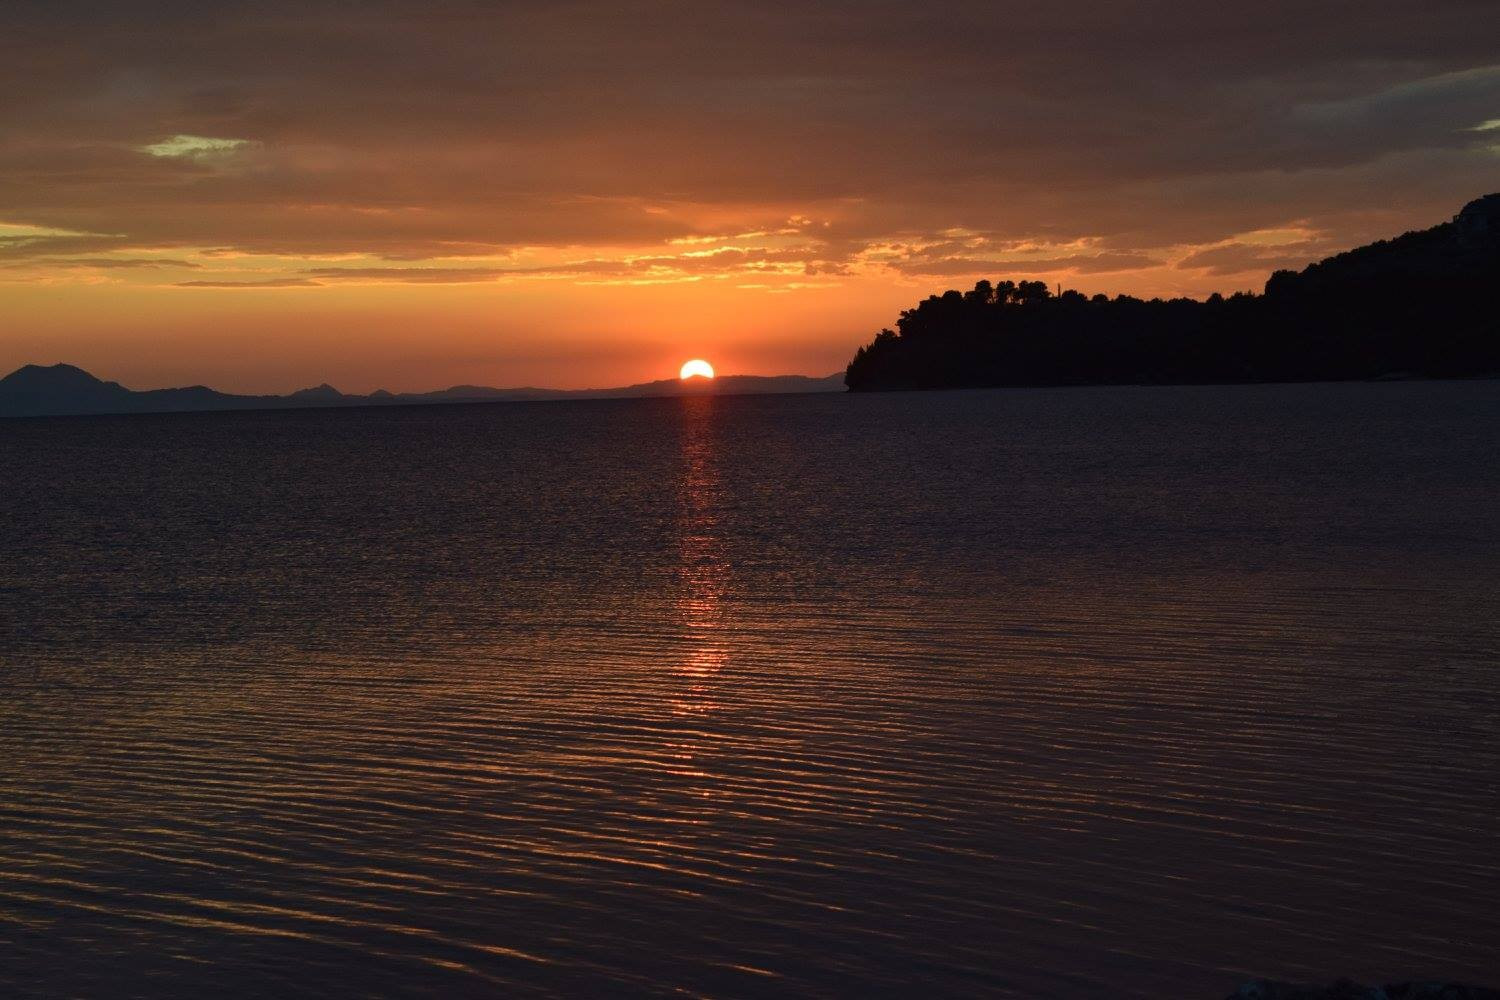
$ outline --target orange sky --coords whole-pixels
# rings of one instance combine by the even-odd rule
[[[1368,0],[1356,20],[1288,1],[1216,5],[1160,0],[1035,5],[954,0],[927,5],[817,0],[781,9],[725,1],[549,4],[406,3],[148,4],[150,17],[109,4],[73,0],[0,13],[0,329],[0,369],[65,360],[137,389],[202,382],[229,391],[286,391],[326,380],[349,392],[432,389],[456,383],[601,387],[670,377],[685,357],[708,357],[722,373],[830,373],[917,298],[981,278],[1037,278],[1090,292],[1172,295],[1259,288],[1270,271],[1449,217],[1467,200],[1500,187],[1500,46],[1480,4]]]

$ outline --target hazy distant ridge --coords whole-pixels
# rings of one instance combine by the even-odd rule
[[[367,395],[343,393],[326,383],[284,395],[249,395],[225,393],[203,386],[136,391],[97,377],[73,365],[59,364],[50,366],[26,365],[0,380],[0,416],[29,416],[299,408],[639,397],[713,394],[722,395],[844,391],[842,373],[821,378],[799,375],[766,376],[728,375],[710,381],[669,379],[605,389],[561,390],[529,387],[503,388],[463,385],[422,393],[392,393],[381,389]]]

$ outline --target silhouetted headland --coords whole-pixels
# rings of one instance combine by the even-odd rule
[[[1451,222],[1338,254],[1299,272],[1277,271],[1260,294],[1213,295],[1205,301],[1091,297],[1069,289],[1053,296],[1044,282],[979,282],[972,290],[929,297],[857,352],[844,377],[851,390],[1112,384],[1246,383],[1490,376],[1500,373],[1500,193],[1469,203]]]
[[[528,387],[507,389],[465,385],[424,393],[394,393],[381,389],[366,395],[343,393],[327,383],[283,395],[240,395],[220,392],[204,386],[135,391],[68,364],[46,366],[26,365],[0,380],[0,416],[38,416],[398,405],[480,402],[529,401],[587,398],[618,398],[708,394],[729,395],[843,391],[841,374],[818,378],[800,375],[768,376],[726,375],[713,379],[670,379],[606,389],[562,390]]]

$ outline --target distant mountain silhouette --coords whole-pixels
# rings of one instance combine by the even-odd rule
[[[1298,271],[1272,274],[1262,294],[1213,295],[1207,301],[1088,297],[1070,289],[1054,296],[1043,282],[979,282],[972,290],[929,297],[859,350],[846,370],[845,383],[854,390],[1095,384],[1220,383],[1500,375],[1500,193],[1471,202],[1450,222],[1343,253]]]
[[[60,364],[46,367],[28,364],[0,380],[0,416],[116,413],[230,408],[236,406],[254,406],[276,397],[231,396],[201,386],[134,392],[113,381],[104,381],[75,366]]]
[[[818,378],[798,375],[778,376],[721,376],[717,379],[663,380],[623,387],[592,390],[555,390],[529,387],[505,389],[465,385],[424,393],[394,393],[381,389],[367,395],[345,394],[326,383],[284,395],[242,395],[223,393],[203,386],[137,391],[98,378],[80,368],[65,364],[48,366],[26,365],[0,380],[0,416],[33,416],[392,405],[411,405],[466,402],[551,400],[575,398],[611,398],[705,394],[730,395],[843,391],[842,374]]]
[[[327,383],[323,383],[318,386],[294,391],[286,398],[290,401],[315,405],[338,404],[345,400],[345,395]]]

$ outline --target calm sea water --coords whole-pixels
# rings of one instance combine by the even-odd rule
[[[402,409],[8,421],[0,429],[0,992],[10,996],[773,996],[1220,997],[1246,977],[1500,977],[1500,382],[1279,387],[1120,389],[614,401]]]

